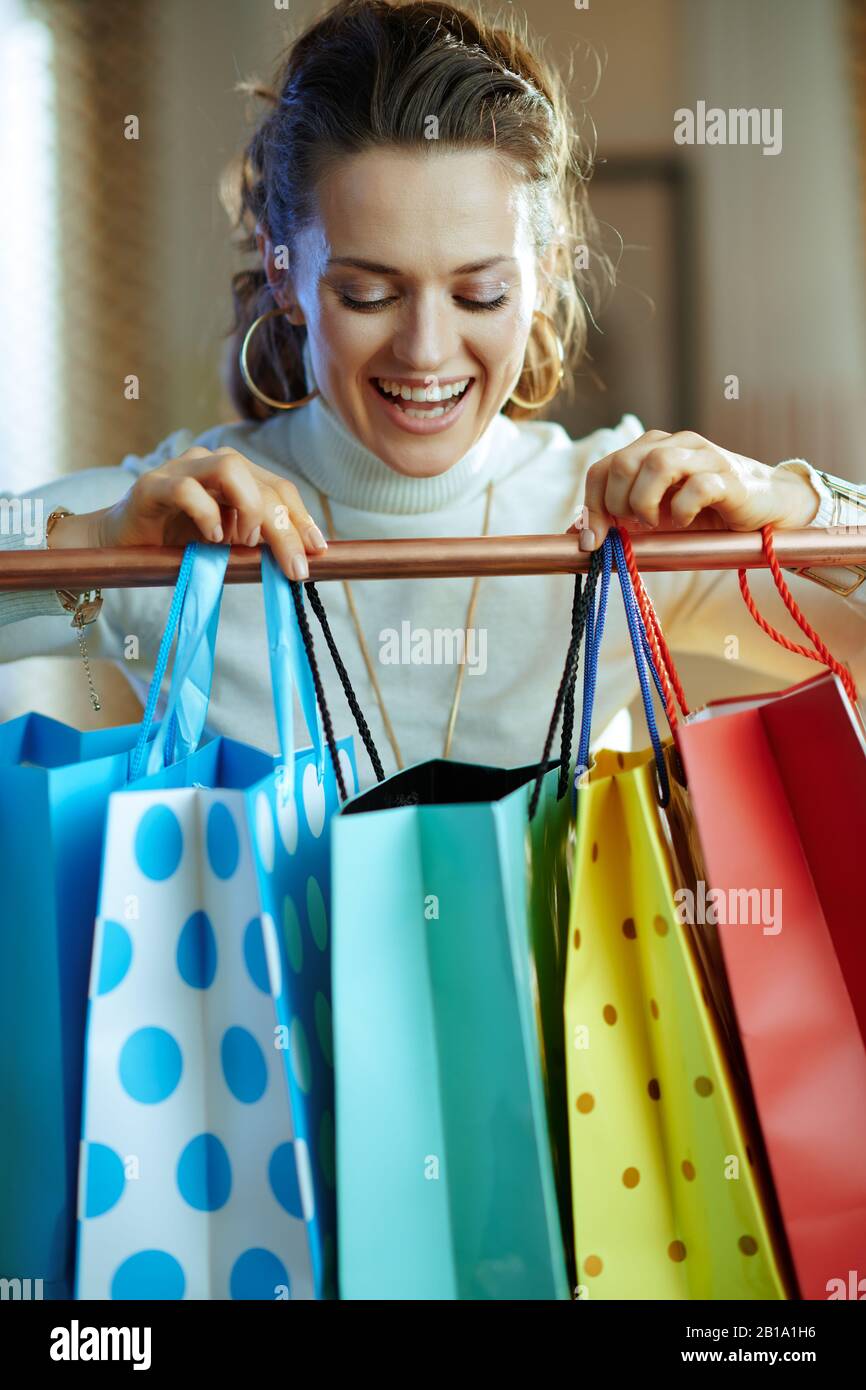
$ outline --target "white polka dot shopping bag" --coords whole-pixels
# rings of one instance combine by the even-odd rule
[[[329,822],[339,803],[334,751],[346,789],[355,790],[356,776],[351,739],[325,751],[288,588],[271,561],[263,557],[263,578],[281,759],[221,737],[113,795],[109,802],[87,1026],[76,1293],[82,1299],[308,1299],[335,1294],[334,1086],[331,1032],[329,902]],[[184,682],[212,658],[219,598],[210,609],[199,588],[188,619],[202,640],[176,667],[158,740],[193,738],[191,723],[171,726]],[[289,757],[292,683],[296,682],[315,746]],[[211,565],[210,550],[196,564]]]

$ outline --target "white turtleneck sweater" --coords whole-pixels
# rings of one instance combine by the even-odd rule
[[[487,484],[493,482],[491,534],[563,533],[581,509],[586,472],[591,464],[644,432],[635,415],[625,415],[619,425],[574,442],[558,424],[516,423],[499,414],[470,453],[443,475],[423,479],[400,476],[360,445],[319,397],[307,406],[267,420],[220,426],[196,437],[188,429],[175,432],[147,457],[127,456],[119,466],[77,472],[28,490],[26,497],[43,501],[45,516],[60,504],[79,514],[112,505],[130,488],[136,476],[196,444],[234,447],[253,462],[295,482],[311,514],[327,534],[319,490],[329,497],[339,539],[478,535],[482,530]],[[451,758],[506,767],[529,764],[539,759],[568,641],[573,579],[561,575],[482,579]],[[405,765],[440,756],[458,668],[446,639],[438,663],[393,660],[419,653],[426,632],[434,656],[436,631],[464,628],[471,578],[352,582],[357,608]],[[646,583],[673,651],[725,656],[735,636],[742,664],[792,682],[815,673],[815,665],[780,648],[760,632],[742,602],[734,572],[650,575]],[[277,748],[260,586],[232,584],[224,591],[209,723],[212,730],[275,752]],[[171,598],[171,589],[106,589],[102,614],[87,631],[90,654],[115,660],[143,699],[150,681]],[[53,591],[0,594],[0,662],[36,655],[67,654],[80,664],[76,679],[84,680],[76,637]],[[791,589],[834,654],[848,662],[860,689],[866,688],[866,585],[846,600],[809,581],[790,576]],[[599,675],[594,728],[600,730],[635,695],[636,679],[622,603],[614,580]],[[361,655],[342,584],[328,581],[319,587],[335,636],[386,768],[393,772],[395,760]],[[339,737],[355,730],[330,656],[313,621],[326,693]],[[750,582],[760,607],[777,625],[799,636],[779,603],[769,573],[755,571]],[[374,779],[366,754],[356,739],[362,787]],[[0,549],[28,549],[20,535],[0,534]],[[819,486],[823,504],[812,525],[828,525],[827,491]],[[124,659],[130,635],[138,637],[138,660]]]

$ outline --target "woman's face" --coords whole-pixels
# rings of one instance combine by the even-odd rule
[[[291,286],[280,295],[281,303],[298,305],[297,322],[305,322],[315,378],[324,398],[363,445],[399,473],[415,476],[439,475],[457,462],[476,442],[518,382],[537,295],[537,273],[525,193],[494,155],[485,151],[429,151],[378,149],[343,160],[319,182],[317,219],[297,240]]]

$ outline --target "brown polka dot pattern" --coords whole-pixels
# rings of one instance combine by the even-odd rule
[[[617,1012],[614,1006],[610,1004],[604,1005],[603,1016],[606,1023],[611,1026],[615,1024],[617,1020]]]
[[[623,934],[627,939],[632,940],[636,939],[637,933],[636,925],[633,918],[626,918],[622,925],[622,930]]]
[[[590,1113],[594,1107],[595,1103],[594,1097],[589,1093],[582,1093],[577,1098],[576,1103],[576,1107],[579,1113],[584,1114]]]
[[[640,1174],[637,1168],[631,1167],[625,1170],[622,1176],[623,1185],[627,1188],[631,1189],[636,1187],[640,1180]]]

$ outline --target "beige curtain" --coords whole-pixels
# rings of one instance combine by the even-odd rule
[[[31,12],[47,24],[52,33],[59,224],[56,229],[60,268],[57,290],[61,306],[61,378],[57,383],[64,456],[55,463],[62,471],[117,462],[127,453],[146,451],[171,428],[165,384],[169,368],[160,351],[160,288],[157,275],[157,239],[162,233],[159,217],[159,146],[152,117],[158,96],[160,7],[156,0],[30,0]]]

